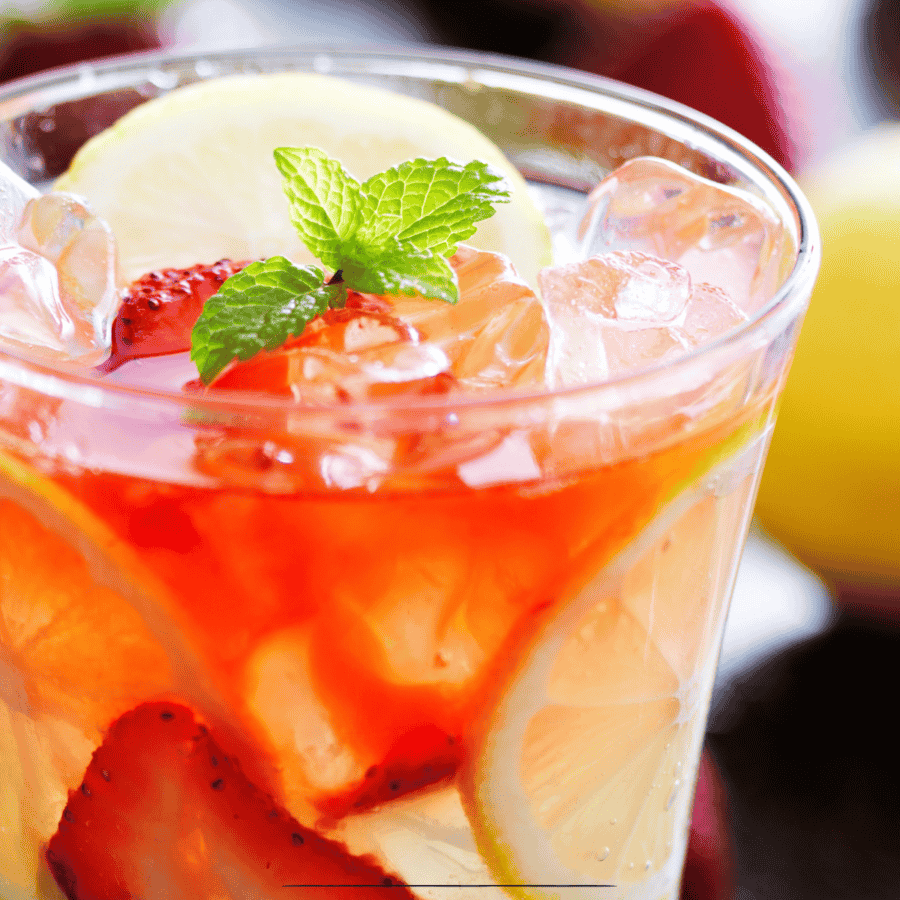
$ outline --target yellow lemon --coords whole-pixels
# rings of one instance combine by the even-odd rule
[[[900,591],[900,125],[875,128],[801,180],[821,225],[823,249],[822,268],[789,377],[762,482],[757,511],[761,524],[807,564],[823,573],[841,587],[888,592]]]

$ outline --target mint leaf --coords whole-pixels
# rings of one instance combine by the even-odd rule
[[[363,220],[356,235],[358,243],[374,248],[393,236],[416,247],[445,256],[453,255],[459,242],[475,234],[476,222],[492,216],[495,202],[506,202],[509,198],[509,189],[502,175],[485,163],[477,161],[462,165],[443,157],[436,160],[415,159],[392,168],[371,178],[362,185],[363,203]]]
[[[285,179],[284,189],[289,199],[291,220],[306,247],[325,265],[335,269],[340,267],[343,243],[353,236],[360,223],[362,202],[359,183],[343,169],[342,165],[316,147],[280,148],[274,151],[276,164]]]
[[[355,260],[346,260],[342,272],[344,282],[355,290],[367,293],[401,295],[419,295],[455,304],[459,297],[457,277],[446,258],[428,251],[423,251],[408,243],[392,240],[383,249],[382,255],[373,257],[362,263]]]
[[[299,336],[311,319],[338,304],[343,291],[341,285],[324,285],[324,274],[314,266],[299,268],[283,257],[277,256],[250,265],[224,282],[219,291],[208,299],[192,331],[191,359],[196,364],[202,381],[207,384],[234,359],[247,360],[261,350],[278,348],[291,336]]]

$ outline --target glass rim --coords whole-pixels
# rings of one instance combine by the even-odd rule
[[[738,358],[773,337],[804,309],[818,271],[821,249],[818,227],[811,206],[793,178],[763,150],[731,128],[682,104],[615,80],[561,66],[497,54],[417,45],[399,47],[306,45],[300,44],[214,50],[167,50],[145,51],[57,68],[0,85],[0,123],[33,111],[39,98],[43,107],[149,82],[154,73],[165,83],[165,67],[193,65],[199,80],[233,72],[203,74],[204,67],[243,61],[249,65],[286,58],[293,63],[290,70],[342,76],[371,74],[440,79],[454,83],[477,83],[490,87],[508,87],[554,100],[578,102],[596,110],[651,127],[656,123],[690,135],[713,159],[731,164],[754,185],[785,226],[795,228],[796,254],[792,267],[773,296],[747,322],[678,357],[608,379],[560,388],[499,389],[475,394],[413,395],[345,403],[306,405],[292,399],[235,391],[197,394],[108,382],[63,364],[55,364],[8,346],[0,346],[0,380],[30,387],[48,395],[107,408],[159,407],[200,408],[214,412],[291,413],[291,417],[357,411],[364,417],[444,409],[474,409],[525,405],[559,399],[577,401],[609,392],[620,407],[625,397],[640,399],[657,380],[721,359]],[[336,62],[365,64],[359,72],[336,68]]]

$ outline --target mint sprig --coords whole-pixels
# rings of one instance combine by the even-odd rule
[[[378,174],[360,184],[339,163],[317,147],[275,149],[275,162],[284,177],[291,220],[304,244],[334,275],[326,285],[324,274],[316,266],[297,267],[281,256],[251,265],[225,282],[218,293],[208,300],[192,334],[192,356],[204,383],[209,383],[232,359],[246,360],[261,349],[273,349],[301,333],[309,321],[329,308],[343,307],[349,289],[366,293],[418,295],[451,303],[458,301],[457,279],[446,258],[455,253],[459,243],[474,234],[478,222],[494,214],[494,204],[509,200],[509,189],[502,175],[479,160],[463,165],[444,158],[412,160]]]

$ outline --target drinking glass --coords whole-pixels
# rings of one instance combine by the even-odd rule
[[[693,790],[724,622],[777,404],[819,261],[815,222],[795,184],[774,162],[735,133],[689,110],[638,90],[573,71],[494,56],[424,50],[396,52],[292,47],[241,52],[141,55],[62,70],[5,86],[0,93],[0,139],[6,164],[34,185],[48,189],[81,144],[137,105],[185,85],[229,73],[316,72],[427,99],[470,121],[496,142],[529,182],[562,254],[584,253],[577,213],[601,177],[638,156],[672,161],[715,184],[743,189],[768,208],[779,236],[770,248],[773,274],[742,325],[694,350],[600,382],[542,390],[404,395],[314,407],[249,393],[192,393],[120,384],[10,348],[0,348],[0,759],[0,892],[5,897],[59,897],[45,852],[111,723],[146,702],[170,702],[204,724],[259,789],[301,823],[375,860],[422,898],[676,898],[683,865]],[[134,868],[110,846],[107,866]],[[735,222],[714,220],[707,241]],[[282,896],[308,896],[296,885]]]

